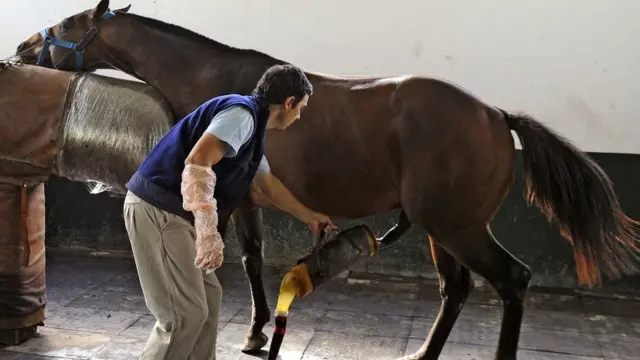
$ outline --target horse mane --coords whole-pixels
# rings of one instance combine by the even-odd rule
[[[132,18],[146,25],[161,31],[171,33],[188,39],[200,45],[222,51],[245,53],[268,58],[275,61],[284,62],[265,53],[252,49],[238,48],[217,41],[191,30],[178,25],[169,23],[156,19],[147,17],[137,14],[128,12],[126,13],[118,13],[119,16]]]
[[[257,57],[269,62],[280,63],[287,63],[289,62],[274,57],[263,52],[254,49],[240,48],[234,47],[217,41],[184,27],[129,12],[123,13],[118,12],[118,16],[132,19],[157,30],[177,35],[188,39],[201,46],[215,49],[222,52],[227,52],[253,56]],[[376,76],[364,75],[348,76],[334,75],[312,71],[302,68],[308,77],[322,81],[328,81],[332,83],[336,86],[344,86],[363,85],[385,78],[385,76]]]
[[[4,59],[0,59],[0,70],[2,70],[13,67],[17,67],[26,64],[21,58],[17,57],[9,57],[11,58]]]

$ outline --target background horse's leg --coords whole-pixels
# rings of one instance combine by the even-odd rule
[[[234,222],[239,243],[242,249],[242,260],[244,268],[250,284],[252,299],[252,321],[242,351],[247,352],[255,351],[259,350],[267,344],[268,338],[262,331],[263,327],[270,321],[270,312],[267,301],[262,278],[263,258],[262,248],[264,233],[263,233],[262,210],[252,202],[249,195],[246,195],[233,214]]]
[[[461,264],[441,247],[435,243],[433,237],[430,237],[431,250],[434,263],[439,275],[441,300],[441,306],[437,317],[427,338],[420,349],[414,354],[405,357],[401,360],[433,360],[438,359],[450,333],[467,298],[473,287],[469,270]]]
[[[218,217],[218,228],[217,228],[220,235],[224,243],[226,240],[226,235],[228,230],[228,226],[230,217],[230,212],[219,212]]]
[[[482,228],[473,228],[453,234],[447,234],[445,238],[441,236],[435,238],[436,243],[444,248],[459,261],[471,270],[485,278],[496,290],[502,299],[503,303],[503,316],[498,347],[496,356],[496,360],[516,360],[518,344],[523,314],[524,298],[528,289],[532,274],[529,267],[515,257],[497,242],[487,226]]]
[[[378,238],[379,244],[380,242],[380,247],[386,247],[395,243],[402,238],[403,235],[410,229],[412,225],[403,209],[401,210],[398,223],[389,230],[380,238]]]

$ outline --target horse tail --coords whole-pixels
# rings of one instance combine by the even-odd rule
[[[640,250],[640,222],[628,218],[621,209],[610,180],[601,167],[566,139],[560,136],[540,122],[525,114],[514,114],[501,110],[510,129],[515,131],[522,145],[522,151],[525,182],[525,199],[528,205],[534,204],[545,214],[549,222],[556,223],[560,228],[562,234],[573,246],[577,272],[580,284],[597,285],[601,280],[601,269],[612,279],[619,279],[622,273],[629,275],[637,273]]]

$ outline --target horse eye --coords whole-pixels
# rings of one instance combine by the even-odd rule
[[[65,31],[71,28],[72,26],[72,22],[70,19],[66,19],[62,21],[60,25],[60,29],[61,31]]]

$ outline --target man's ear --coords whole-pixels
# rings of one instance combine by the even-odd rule
[[[293,96],[287,97],[283,105],[286,110],[288,110],[294,107],[295,97]]]

